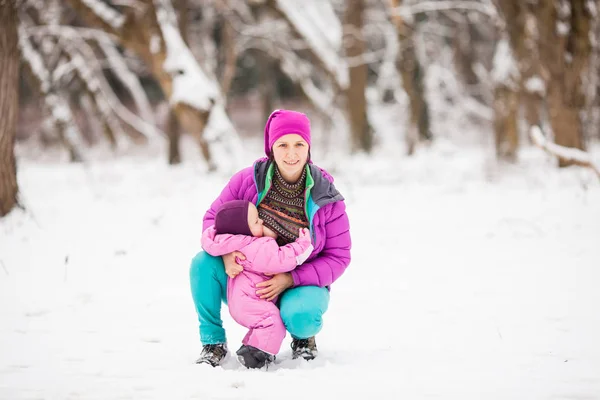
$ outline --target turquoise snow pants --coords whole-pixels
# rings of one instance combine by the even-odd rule
[[[221,343],[226,343],[226,336],[221,317],[221,303],[226,302],[227,290],[227,278],[223,262],[221,257],[214,257],[204,252],[200,252],[192,259],[190,271],[190,282],[192,295],[199,321],[200,339],[203,345]],[[328,289],[315,286],[299,286],[284,291],[280,297],[279,304],[281,317],[286,328],[293,338],[304,339],[315,335],[322,329],[322,316],[327,310],[330,296]]]

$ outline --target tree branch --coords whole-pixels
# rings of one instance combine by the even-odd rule
[[[561,146],[547,140],[544,136],[539,126],[532,126],[530,130],[530,135],[533,142],[536,146],[542,149],[551,155],[558,157],[562,161],[591,169],[597,176],[600,180],[600,168],[594,164],[589,153],[575,148]]]

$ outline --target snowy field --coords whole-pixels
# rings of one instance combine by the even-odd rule
[[[17,210],[0,222],[0,399],[304,399],[600,399],[600,182],[588,172],[578,168],[557,171],[538,149],[525,149],[520,166],[496,168],[487,151],[457,149],[447,144],[423,151],[413,159],[383,155],[376,161],[360,158],[335,163],[336,184],[346,197],[353,240],[353,260],[345,275],[333,285],[330,308],[325,316],[324,329],[316,338],[321,354],[315,361],[291,360],[288,335],[275,365],[267,371],[245,371],[232,356],[222,369],[193,364],[201,349],[188,280],[189,261],[199,249],[202,215],[228,178],[225,174],[207,175],[202,164],[192,160],[174,168],[165,165],[164,156],[107,158],[84,166],[20,157],[19,180],[27,212]],[[223,310],[230,348],[236,351],[245,332]]]

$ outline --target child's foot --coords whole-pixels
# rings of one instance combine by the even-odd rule
[[[270,364],[275,361],[275,356],[265,352],[252,346],[242,345],[236,353],[241,364],[248,368],[253,369],[257,369],[261,368]]]

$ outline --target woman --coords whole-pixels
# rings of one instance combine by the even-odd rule
[[[329,305],[329,286],[341,276],[350,262],[351,241],[344,199],[334,186],[332,176],[310,162],[310,121],[305,114],[287,110],[276,110],[269,116],[265,128],[265,153],[267,157],[257,160],[253,165],[235,174],[206,213],[203,222],[203,231],[213,224],[216,211],[223,203],[233,200],[247,200],[257,205],[260,218],[266,227],[276,233],[280,246],[297,240],[299,228],[309,228],[314,249],[306,261],[291,272],[275,274],[272,278],[256,285],[258,294],[262,299],[271,300],[279,296],[279,309],[284,325],[292,337],[293,358],[302,357],[309,361],[317,356],[315,336],[322,328],[322,317]],[[226,302],[227,276],[234,279],[243,269],[235,260],[245,260],[244,254],[236,251],[221,257],[214,257],[202,251],[192,260],[190,272],[191,291],[200,323],[200,336],[203,347],[198,363],[207,363],[213,366],[221,365],[228,352],[225,333],[220,315],[221,301]]]

